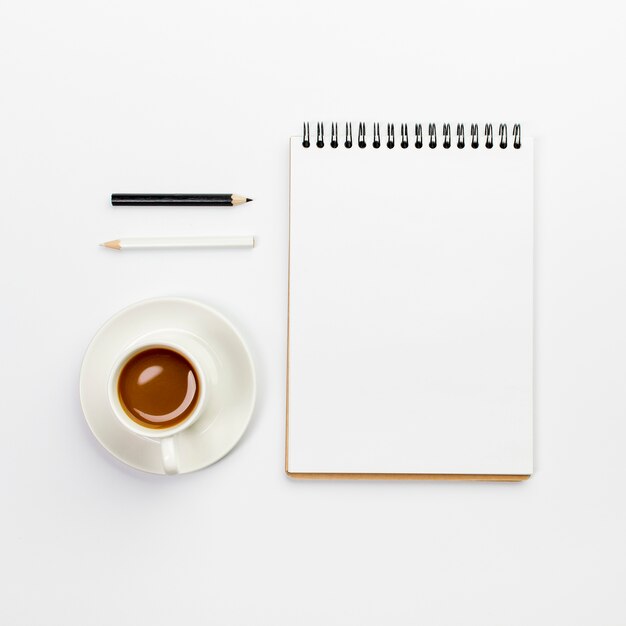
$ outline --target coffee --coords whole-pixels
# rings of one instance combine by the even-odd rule
[[[200,391],[198,377],[191,363],[182,355],[171,349],[158,347],[145,349],[131,357],[122,368],[118,378],[117,388],[120,402],[127,415],[138,424],[147,428],[158,429],[170,428],[179,424],[191,415],[197,404]]]

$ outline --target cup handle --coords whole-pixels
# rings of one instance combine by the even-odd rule
[[[165,474],[172,475],[179,473],[178,458],[176,447],[175,437],[173,435],[172,437],[168,437],[161,440],[161,451],[162,463]]]

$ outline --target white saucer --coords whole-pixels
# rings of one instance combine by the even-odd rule
[[[218,374],[216,389],[218,412],[213,415],[201,415],[198,421],[177,436],[180,473],[188,473],[211,465],[229,453],[246,431],[254,407],[256,391],[255,371],[250,353],[243,339],[231,323],[217,311],[196,301],[178,298],[157,298],[139,302],[124,309],[107,321],[94,337],[84,356],[80,378],[80,395],[83,412],[94,435],[109,452],[123,462],[137,469],[157,474],[164,474],[159,442],[130,432],[115,416],[108,401],[107,382],[112,366],[122,350],[144,335],[166,327],[190,331],[205,340],[217,364]]]

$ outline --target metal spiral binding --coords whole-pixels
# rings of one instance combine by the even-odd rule
[[[519,124],[515,124],[513,128],[513,135],[514,139],[513,146],[515,149],[519,149],[521,146],[521,125]]]
[[[409,144],[408,133],[408,126],[406,123],[402,124],[401,125],[401,148],[405,149],[408,148]]]
[[[490,150],[493,146],[493,128],[491,124],[486,124],[485,127],[485,147]]]
[[[380,127],[379,123],[375,123],[374,125],[373,140],[372,146],[376,149],[380,148],[381,143],[380,136]]]
[[[457,124],[457,148],[462,149],[465,147],[465,143],[464,126],[463,124]]]
[[[387,124],[387,148],[391,149],[394,148],[395,144],[395,136],[394,125],[393,123],[391,124]]]
[[[437,144],[436,129],[436,125],[430,122],[429,127],[429,147],[432,149],[436,148]]]
[[[473,149],[475,149],[479,147],[478,129],[478,125],[473,123],[474,124],[471,124],[470,132],[471,136],[471,142],[470,144]]]
[[[399,146],[403,149],[408,149],[412,141],[409,136],[409,127],[408,123],[401,123],[400,128],[400,139]],[[442,128],[442,148],[447,149],[452,148],[452,135],[450,123],[443,123]],[[508,131],[507,124],[501,123],[498,127],[498,147],[505,150],[508,146]],[[367,148],[367,124],[359,121],[357,140],[358,147],[362,149]],[[494,134],[492,124],[487,123],[484,128],[484,147],[491,150],[494,146]],[[472,123],[470,127],[470,145],[472,149],[480,148],[479,128],[478,124]],[[437,125],[433,123],[428,123],[428,147],[434,150],[437,146]],[[334,149],[339,148],[339,125],[335,122],[331,122],[330,147]],[[422,149],[424,142],[421,123],[415,123],[414,128],[414,136],[415,140],[413,144],[416,149]],[[464,123],[458,123],[456,127],[456,149],[464,149],[465,145]],[[316,126],[316,136],[315,147],[324,149],[324,122],[318,122]],[[395,127],[393,123],[388,123],[386,147],[391,150],[396,146],[395,135]],[[520,149],[522,145],[520,124],[514,124],[512,133],[514,149]],[[309,122],[304,122],[303,126],[302,147],[307,148],[311,147],[310,128]],[[349,149],[353,146],[352,123],[348,122],[345,126],[345,134],[344,147]],[[380,123],[374,123],[372,147],[376,149],[381,148]]]
[[[359,148],[365,148],[366,146],[366,142],[365,138],[366,134],[366,127],[365,123],[359,123],[358,139],[357,144]]]
[[[506,149],[508,140],[507,135],[507,128],[506,124],[500,124],[499,128],[500,146],[501,149]]]
[[[319,149],[324,147],[324,128],[323,123],[318,123],[317,126],[317,134],[316,145]]]
[[[415,124],[415,138],[416,136],[415,146],[417,149],[421,149],[423,145],[422,129],[422,125],[420,124]]]
[[[350,123],[346,123],[346,137],[345,142],[344,144],[345,148],[351,148],[352,146],[352,124]]]
[[[449,149],[451,146],[451,135],[450,124],[447,123],[443,125],[443,144],[442,144],[444,149]]]
[[[332,123],[331,126],[331,143],[330,141],[331,148],[337,148],[338,146],[338,128],[337,123]]]

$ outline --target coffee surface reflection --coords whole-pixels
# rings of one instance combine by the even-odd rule
[[[173,350],[166,348],[148,348],[131,357],[121,370],[118,380],[118,393],[121,404],[128,416],[134,421],[142,426],[154,429],[170,428],[179,424],[190,416],[197,404],[199,393],[198,377],[192,365],[184,356]]]

